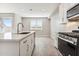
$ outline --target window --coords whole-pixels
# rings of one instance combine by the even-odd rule
[[[4,18],[0,18],[0,32],[4,33],[7,32],[12,32],[12,22],[13,18],[11,17],[2,17]]]
[[[42,30],[42,20],[40,19],[34,19],[32,20],[31,21],[31,25],[30,23],[31,30]]]
[[[3,24],[8,27],[11,27],[12,25],[12,20],[9,18],[4,18],[3,20]]]

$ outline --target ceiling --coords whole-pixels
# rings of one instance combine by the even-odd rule
[[[0,13],[16,13],[24,17],[47,17],[51,15],[51,13],[53,13],[59,4],[57,3],[0,3]]]

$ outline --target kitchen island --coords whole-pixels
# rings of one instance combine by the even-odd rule
[[[0,56],[31,56],[35,45],[35,32],[33,31],[30,32],[26,34],[27,33],[18,33],[20,34],[14,33],[4,33],[0,34]]]

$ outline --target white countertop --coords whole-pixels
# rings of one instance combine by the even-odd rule
[[[0,41],[19,41],[26,37],[27,37],[31,34],[35,32],[34,31],[30,31],[30,33],[26,34],[20,34],[8,32],[6,33],[0,33]]]

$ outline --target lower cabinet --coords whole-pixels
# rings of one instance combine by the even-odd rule
[[[31,56],[33,51],[34,45],[34,35],[30,35],[29,37],[23,39],[20,43],[20,56]]]
[[[22,40],[20,43],[20,55],[22,56],[26,56],[27,54],[27,49],[28,51],[27,46],[27,40]]]
[[[68,55],[75,56],[76,55],[76,51],[75,46],[59,38],[58,39],[58,48],[60,52],[63,56],[70,56]]]

